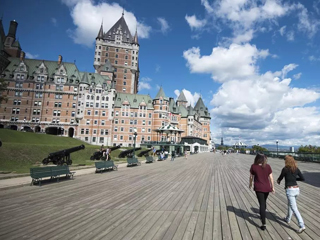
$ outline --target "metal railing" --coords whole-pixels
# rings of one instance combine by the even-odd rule
[[[296,159],[294,160],[302,161],[319,162],[320,162],[320,153],[306,153],[290,152],[286,152],[268,151],[266,152],[262,152],[268,157],[278,158],[285,159],[283,158],[287,155],[291,155]]]

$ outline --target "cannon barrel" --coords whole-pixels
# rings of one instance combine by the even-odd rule
[[[138,157],[141,157],[148,154],[148,152],[152,150],[153,149],[146,149],[148,150],[141,151],[138,155]]]
[[[49,153],[49,157],[60,156],[64,156],[73,152],[79,151],[80,150],[85,149],[85,146],[83,145],[82,145],[75,147],[71,148],[58,151],[57,152]]]
[[[75,147],[58,151],[57,152],[49,153],[47,158],[43,159],[42,163],[46,165],[50,162],[57,165],[61,165],[65,164],[70,165],[72,164],[72,161],[70,157],[70,154],[77,151],[84,149],[85,147],[84,145],[80,145],[80,146]]]

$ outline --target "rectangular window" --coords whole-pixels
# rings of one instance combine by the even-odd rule
[[[105,120],[102,120],[101,123],[101,125],[105,125]]]
[[[90,125],[90,120],[88,120],[90,119],[86,120],[86,125]]]
[[[118,130],[117,126],[116,128],[115,126],[114,131],[117,132]]]
[[[89,134],[89,129],[86,129],[86,134]]]
[[[81,129],[81,134],[84,134],[84,129]]]
[[[75,111],[72,111],[71,116],[71,117],[75,117]]]
[[[102,116],[106,116],[106,112],[104,111],[102,111]]]
[[[120,131],[123,132],[124,130],[123,126],[122,128],[121,126]]]

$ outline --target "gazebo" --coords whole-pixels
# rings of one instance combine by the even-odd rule
[[[248,146],[244,143],[239,141],[240,142],[236,142],[234,145],[234,148],[238,149],[237,148],[239,149],[241,148],[245,148]]]
[[[153,130],[153,131],[157,132],[157,141],[160,142],[168,142],[179,143],[181,140],[181,133],[184,132],[184,131],[173,125],[169,124],[170,125],[163,126],[158,129]]]

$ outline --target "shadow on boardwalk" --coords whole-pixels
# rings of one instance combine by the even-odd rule
[[[258,225],[257,222],[257,220],[252,220],[255,219],[259,219],[258,221],[260,221],[260,220],[259,209],[255,208],[252,207],[251,210],[253,212],[248,212],[244,210],[236,208],[232,206],[227,206],[227,211],[229,211],[235,213],[236,215],[237,216],[242,218],[254,226],[258,228],[262,225]],[[291,229],[288,225],[284,223],[284,221],[280,217],[273,213],[267,211],[266,216],[267,219],[274,222],[279,224],[283,226],[284,227]]]
[[[309,172],[303,171],[302,173],[305,179],[305,183],[309,184],[316,187],[320,187],[320,172]]]

